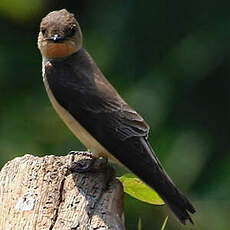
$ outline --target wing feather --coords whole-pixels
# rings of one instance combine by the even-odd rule
[[[147,141],[149,129],[143,118],[124,101],[113,87],[105,78],[86,51],[82,50],[66,60],[59,62],[57,61],[52,63],[53,68],[45,69],[45,73],[49,86],[58,102],[100,143],[118,160],[147,184],[158,192],[159,194],[169,206],[181,222],[185,223],[186,218],[192,221],[187,211],[194,213],[195,210],[189,201],[180,192],[174,185],[171,180],[164,171],[161,165]]]

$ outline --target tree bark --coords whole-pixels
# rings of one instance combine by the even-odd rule
[[[70,168],[72,164],[87,160],[89,157],[81,155],[53,156],[37,157],[30,155],[25,155],[8,162],[2,169],[0,173],[0,229],[9,230],[13,229],[20,230],[86,230],[125,230],[123,215],[123,188],[119,181],[114,177],[108,176],[108,170],[99,170],[94,172],[80,173],[71,172]]]

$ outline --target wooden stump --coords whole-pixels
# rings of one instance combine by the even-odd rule
[[[108,184],[108,177],[106,171],[87,173],[72,173],[69,169],[72,163],[85,160],[88,156],[76,155],[69,155],[60,157],[51,155],[40,158],[30,155],[25,155],[8,162],[2,169],[0,173],[0,230],[12,230],[39,230],[43,229],[50,230],[124,230],[123,209],[123,191],[122,186],[119,181],[114,178],[110,179]]]

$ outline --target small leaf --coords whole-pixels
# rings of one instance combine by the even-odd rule
[[[138,230],[142,230],[142,221],[140,217],[138,219]]]
[[[157,205],[163,205],[164,203],[157,193],[144,184],[141,180],[135,177],[134,175],[130,174],[126,174],[118,178],[121,182],[123,184],[124,190],[126,193],[135,198],[141,201],[152,204]]]
[[[168,218],[168,215],[165,219],[163,224],[161,230],[164,230],[166,226]]]

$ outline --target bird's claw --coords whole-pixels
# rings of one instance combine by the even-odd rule
[[[83,173],[87,172],[91,172],[93,170],[94,166],[94,161],[97,159],[93,158],[90,158],[92,159],[85,159],[77,161],[72,163],[71,168],[70,168],[72,172]]]
[[[90,172],[95,172],[102,171],[108,167],[108,159],[103,157],[99,158],[94,157],[92,153],[86,152],[70,151],[69,154],[72,155],[80,155],[84,156],[89,157],[88,159],[84,159],[72,162],[70,169],[73,172],[81,173]]]
[[[71,151],[67,154],[70,155],[77,155],[86,156],[92,158],[93,158],[93,154],[92,153],[87,151],[87,152],[73,151]]]

